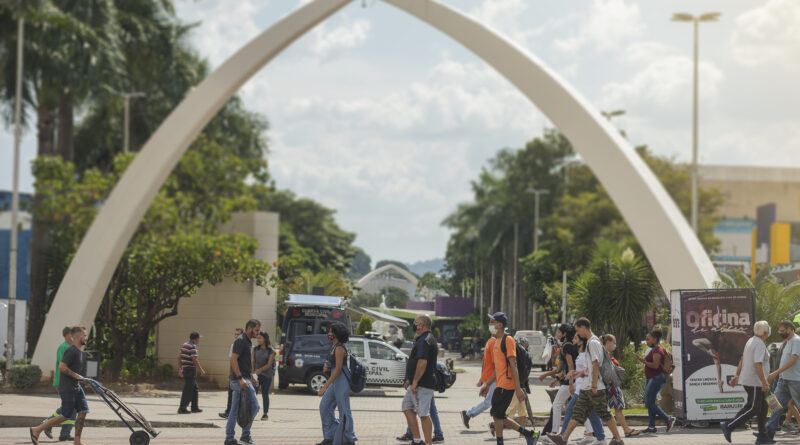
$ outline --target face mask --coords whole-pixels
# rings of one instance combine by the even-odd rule
[[[489,325],[489,330],[492,335],[495,335],[497,333],[497,329],[495,325]]]
[[[779,333],[780,337],[784,339],[788,338],[789,337],[789,333],[787,332],[781,332],[783,333]]]
[[[334,338],[334,335],[330,333],[327,336],[328,340],[331,342],[333,342]]]

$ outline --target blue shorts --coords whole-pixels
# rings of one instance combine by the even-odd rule
[[[68,419],[74,418],[75,414],[87,413],[89,410],[87,400],[83,389],[80,388],[76,391],[59,393],[62,402],[61,407],[61,416],[62,416]]]

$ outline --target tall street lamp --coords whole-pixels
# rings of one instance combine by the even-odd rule
[[[540,194],[548,194],[551,192],[549,190],[541,189],[537,189],[533,187],[529,187],[526,191],[530,193],[534,193],[535,197],[534,214],[534,251],[538,251],[539,223],[539,212]],[[534,304],[532,318],[532,323],[533,329],[537,329],[537,309],[536,304]]]
[[[697,234],[699,231],[698,216],[698,46],[699,23],[716,21],[722,14],[718,12],[711,12],[696,16],[686,13],[675,13],[671,20],[678,22],[691,22],[694,26],[694,56],[693,79],[693,124],[692,147],[692,165],[691,170],[692,174],[691,195],[691,222],[693,230]]]
[[[129,92],[125,93],[117,93],[124,98],[125,103],[124,110],[124,132],[123,153],[129,153],[130,131],[130,99],[133,98],[145,97],[147,95],[142,92]]]

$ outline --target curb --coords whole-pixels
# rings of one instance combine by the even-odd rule
[[[25,416],[18,416],[0,415],[0,428],[17,428],[34,426],[42,422],[43,417]],[[179,422],[155,421],[150,423],[154,429],[161,428],[221,428],[213,423],[195,422]],[[108,420],[87,418],[85,424],[88,427],[117,427],[128,428],[121,420]],[[134,429],[142,429],[134,422],[130,422]]]

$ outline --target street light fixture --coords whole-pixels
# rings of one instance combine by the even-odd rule
[[[694,56],[693,79],[693,125],[692,148],[692,165],[691,170],[692,174],[691,195],[691,224],[696,235],[699,231],[698,216],[698,47],[699,23],[717,21],[722,14],[718,12],[711,12],[696,16],[686,13],[675,13],[671,20],[678,22],[691,22],[694,26]]]

